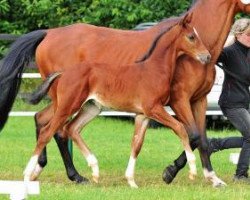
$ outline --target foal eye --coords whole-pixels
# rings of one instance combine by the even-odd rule
[[[187,36],[190,41],[194,41],[195,40],[195,36],[192,34],[191,34]]]

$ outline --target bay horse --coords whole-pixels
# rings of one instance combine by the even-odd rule
[[[87,146],[80,136],[79,122],[83,126],[98,115],[101,111],[102,107],[106,107],[122,111],[132,112],[136,113],[135,122],[135,129],[132,144],[132,148],[128,166],[125,175],[129,185],[137,188],[134,178],[134,172],[136,160],[142,146],[149,119],[153,119],[172,129],[181,140],[185,150],[190,168],[189,176],[192,180],[196,174],[195,156],[190,147],[188,135],[183,125],[165,111],[164,106],[169,102],[170,86],[174,72],[177,58],[184,54],[204,64],[210,61],[211,56],[194,29],[188,25],[192,15],[186,15],[178,24],[171,27],[159,34],[153,42],[151,47],[142,59],[133,64],[125,65],[119,65],[90,62],[82,62],[60,73],[51,74],[41,87],[44,92],[38,91],[38,95],[33,96],[43,98],[51,85],[50,95],[54,106],[54,115],[45,126],[41,129],[35,150],[24,172],[24,180],[32,180],[32,174],[36,167],[39,155],[50,140],[57,131],[62,130],[63,137],[70,137],[77,145],[92,169],[93,180],[98,183],[99,175],[99,169],[97,159]],[[77,116],[71,121],[67,120],[78,112]],[[33,97],[33,101],[39,101]],[[85,103],[91,100],[89,104]]]
[[[84,24],[77,24],[69,26],[52,29],[36,31],[25,35],[16,41],[5,58],[0,70],[0,87],[1,91],[0,100],[0,129],[2,129],[7,119],[18,90],[20,82],[20,77],[23,71],[24,64],[28,62],[36,53],[36,61],[40,72],[43,78],[56,71],[67,69],[82,61],[87,61],[106,62],[112,64],[129,64],[135,62],[148,49],[151,42],[156,35],[163,29],[172,25],[180,20],[180,17],[164,20],[155,26],[145,31],[127,31],[95,26]],[[212,182],[214,186],[220,186],[226,184],[216,176],[207,153],[206,133],[205,129],[206,97],[212,87],[215,76],[215,69],[214,65],[218,57],[229,32],[235,16],[238,12],[250,13],[250,4],[249,0],[197,0],[196,2],[188,12],[193,12],[193,16],[191,25],[196,27],[202,40],[212,55],[212,62],[204,66],[188,57],[182,56],[177,62],[178,66],[176,70],[171,84],[170,99],[169,104],[174,111],[177,117],[184,125],[191,139],[191,145],[194,150],[199,144],[199,147],[205,178]],[[56,134],[55,138],[61,153],[67,172],[68,177],[73,181],[80,182],[86,182],[87,180],[78,174],[73,164],[67,148],[67,141]],[[185,166],[186,161],[184,152],[175,162],[164,170],[163,179],[166,183],[171,183],[173,179],[181,168]],[[35,118],[38,135],[39,129],[48,123],[48,119],[53,115],[53,106],[50,105],[42,111],[36,114]],[[47,162],[46,149],[39,158],[39,164],[36,171],[38,176]]]

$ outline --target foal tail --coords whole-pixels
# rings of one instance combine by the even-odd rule
[[[5,57],[2,62],[0,66],[0,132],[7,121],[8,117],[8,113],[9,113],[11,109],[17,94],[20,87],[21,80],[21,76],[23,72],[24,66],[30,62],[34,55],[37,47],[46,35],[46,30],[37,30],[39,31],[34,31],[24,35],[18,38],[12,45],[9,52]]]
[[[27,101],[29,101],[27,102],[34,105],[39,103],[48,92],[50,88],[50,87],[56,78],[62,74],[62,72],[56,72],[54,73],[49,75],[43,82],[40,86],[38,86],[37,90],[31,94]]]

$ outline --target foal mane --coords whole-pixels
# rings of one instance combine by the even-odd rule
[[[171,26],[170,26],[165,30],[158,35],[153,42],[147,53],[146,52],[143,57],[138,60],[135,61],[135,63],[139,63],[144,61],[148,59],[156,47],[158,42],[163,35],[169,31],[176,25],[177,25],[184,15],[186,15],[190,10],[190,9],[194,8],[199,0],[192,0],[190,7],[189,6],[188,11],[183,12],[180,16],[167,18],[161,20],[159,24],[162,23],[166,23],[173,22],[175,23]],[[172,42],[171,40],[170,45]]]
[[[179,23],[177,23],[169,27],[165,30],[163,31],[158,35],[157,36],[152,43],[150,48],[148,50],[144,55],[143,57],[138,60],[135,61],[135,63],[138,63],[143,62],[149,58],[152,54],[158,44],[158,43],[162,36],[166,34],[168,32],[175,26]],[[170,40],[169,44],[167,44],[167,47],[173,42],[176,37],[171,41]]]

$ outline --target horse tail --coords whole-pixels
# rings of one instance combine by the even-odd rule
[[[39,85],[35,92],[33,92],[27,100],[28,102],[29,103],[35,105],[33,104],[38,104],[48,92],[50,88],[50,87],[56,78],[62,74],[61,72],[56,72],[54,73],[49,75],[41,85]]]
[[[21,80],[21,76],[23,72],[24,66],[28,64],[33,57],[35,53],[37,47],[47,34],[45,30],[37,30],[24,35],[18,38],[11,46],[8,54],[4,57],[3,61],[0,66],[0,92],[1,90],[0,97],[0,132],[7,121],[8,117],[8,113],[9,113],[11,109],[17,94],[20,87]]]

